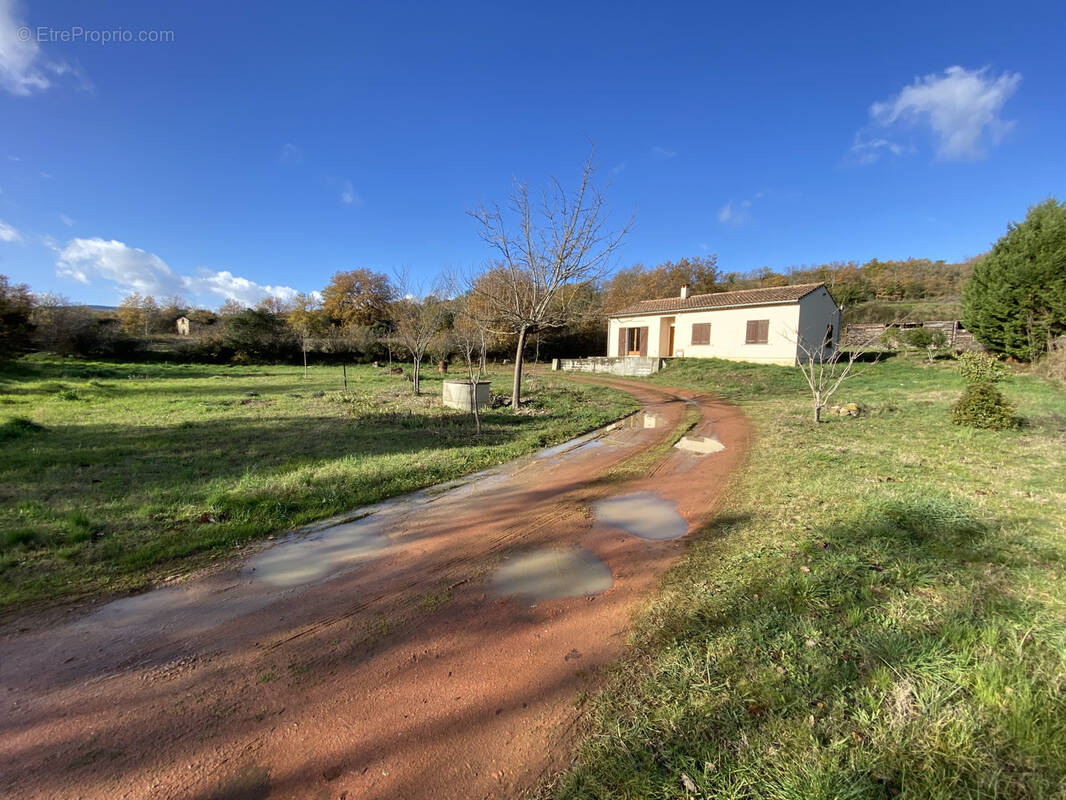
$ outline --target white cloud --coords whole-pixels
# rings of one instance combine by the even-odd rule
[[[66,214],[60,213],[59,218],[63,224],[69,227],[74,225],[74,220]]]
[[[675,151],[672,151],[657,145],[652,147],[651,151],[653,160],[666,160],[674,158],[679,154]]]
[[[17,242],[22,241],[22,236],[16,228],[0,220],[0,241],[7,242]]]
[[[57,256],[57,274],[87,285],[95,279],[102,279],[116,285],[122,293],[135,292],[157,296],[189,294],[196,296],[214,296],[226,299],[234,299],[250,307],[265,297],[272,295],[286,299],[296,295],[296,290],[286,286],[261,285],[226,271],[199,270],[196,276],[186,276],[176,273],[157,255],[116,240],[74,238],[69,241]]]
[[[856,162],[860,164],[868,164],[877,161],[885,151],[898,155],[909,152],[909,148],[884,138],[865,139],[862,132],[857,132],[852,147],[849,152]]]
[[[113,282],[125,291],[134,291],[144,294],[162,295],[177,294],[182,285],[182,279],[158,256],[141,249],[128,246],[122,242],[114,240],[76,238],[70,240],[58,256],[57,265],[59,275],[87,284],[95,277]]]
[[[340,201],[348,206],[353,204],[361,205],[363,200],[355,191],[352,183],[349,179],[342,182],[342,190],[340,194]]]
[[[18,18],[15,0],[0,0],[0,87],[15,95],[27,96],[50,87],[54,78],[70,73],[78,74],[76,70],[64,62],[55,62],[45,58],[34,36],[34,31]]]
[[[742,200],[738,204],[731,200],[718,210],[718,222],[738,226],[752,221],[752,216],[750,210],[752,203],[750,200]]]
[[[869,110],[871,127],[883,131],[901,124],[927,126],[937,139],[937,156],[947,159],[974,159],[984,157],[989,147],[997,145],[1014,125],[1013,121],[1002,119],[1000,115],[1007,100],[1013,95],[1021,81],[1021,74],[1006,72],[996,78],[988,74],[988,68],[969,70],[959,66],[951,66],[942,74],[930,74],[918,79],[888,100],[872,104]],[[868,135],[860,131],[850,152],[862,163],[871,163],[886,151],[896,154],[907,151],[881,135]]]
[[[225,299],[234,299],[249,307],[268,296],[274,296],[284,300],[290,299],[298,293],[295,289],[285,286],[262,285],[235,275],[228,271],[213,272],[209,270],[201,270],[199,277],[183,278],[185,291],[200,295],[216,295]]]

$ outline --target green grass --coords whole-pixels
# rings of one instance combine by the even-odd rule
[[[862,418],[832,418],[815,429],[801,377],[791,368],[679,359],[651,380],[659,383],[717,392],[742,405],[755,431],[747,466],[725,490],[725,502],[637,620],[630,654],[609,676],[605,690],[591,700],[575,765],[542,790],[557,798],[1004,798],[1066,797],[1066,394],[1050,383],[1029,377],[1012,377],[1002,387],[1026,423],[1016,431],[980,431],[951,425],[948,408],[963,388],[951,362],[923,363],[895,358],[876,365],[842,389],[834,401],[855,401],[870,409]]]
[[[340,367],[315,367],[305,381],[301,368],[107,363],[32,356],[0,368],[0,606],[135,588],[157,577],[190,568],[266,535],[478,470],[562,441],[624,415],[636,407],[634,400],[617,391],[554,381],[544,375],[526,383],[527,404],[518,416],[503,408],[483,413],[483,435],[475,439],[471,416],[442,407],[440,377],[435,371],[424,373],[422,397],[412,397],[408,380],[368,366],[348,368],[349,392],[342,392]],[[509,373],[502,367],[491,376],[495,392],[509,392]]]

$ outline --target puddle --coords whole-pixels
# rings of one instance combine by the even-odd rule
[[[675,539],[684,536],[688,530],[688,524],[677,511],[675,503],[664,499],[652,492],[645,491],[611,498],[595,503],[594,508],[597,520],[604,525],[623,530],[637,537],[653,540]]]
[[[663,415],[649,412],[634,414],[607,427],[605,430],[627,429],[640,428],[655,428],[663,426],[665,422]]]
[[[725,450],[725,446],[716,437],[684,436],[674,446],[678,449],[691,452],[698,454],[707,454],[719,452]]]
[[[306,537],[293,535],[284,541],[249,559],[241,573],[241,578],[264,582],[270,585],[280,587],[296,586],[310,582],[351,563],[376,553],[387,545],[384,521],[377,514],[328,528]]]
[[[518,595],[537,602],[560,598],[584,596],[601,593],[613,585],[612,573],[605,563],[588,551],[575,547],[561,549],[547,548],[513,557],[496,570],[492,578],[492,584],[495,591],[502,595]]]
[[[534,458],[541,459],[551,459],[557,456],[563,455],[570,456],[585,449],[590,449],[603,446],[603,442],[598,439],[589,439],[583,440],[579,438],[539,451]]]

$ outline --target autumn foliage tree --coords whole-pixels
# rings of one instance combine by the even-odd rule
[[[150,295],[142,297],[139,293],[134,293],[125,297],[121,302],[118,308],[117,313],[123,331],[130,334],[142,333],[146,338],[149,334],[151,326],[159,311],[155,298]]]
[[[379,322],[385,318],[389,304],[394,296],[393,287],[386,275],[363,268],[335,273],[322,293],[322,309],[339,327],[369,326]]]
[[[704,257],[682,258],[675,262],[669,260],[651,268],[646,267],[640,264],[618,270],[604,286],[603,309],[606,313],[612,313],[643,300],[677,296],[681,286],[688,285],[692,294],[710,293],[719,290],[717,284],[719,275],[716,254]]]

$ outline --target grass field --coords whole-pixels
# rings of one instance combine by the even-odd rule
[[[631,654],[609,677],[606,690],[588,700],[586,727],[575,765],[543,788],[543,795],[561,798],[983,798],[1066,797],[1066,395],[1052,383],[1016,376],[1002,387],[1026,423],[1018,431],[990,432],[959,428],[948,422],[948,407],[963,387],[950,361],[927,364],[895,358],[876,365],[844,388],[836,399],[864,403],[870,412],[859,418],[832,418],[815,429],[801,379],[794,369],[710,361],[678,361],[653,378],[655,382],[717,392],[742,406],[756,430],[748,464],[725,491],[727,499],[637,622]]]
[[[156,577],[196,566],[266,535],[509,460],[599,426],[634,409],[637,404],[621,392],[536,378],[526,382],[527,405],[518,416],[506,409],[485,411],[483,436],[475,439],[472,417],[441,406],[439,374],[423,373],[423,396],[413,398],[408,380],[368,366],[348,368],[349,392],[342,391],[340,367],[313,367],[307,380],[296,367],[236,367],[88,362],[34,355],[0,369],[0,606],[136,588]],[[510,392],[510,373],[503,367],[491,376],[495,392]]]

